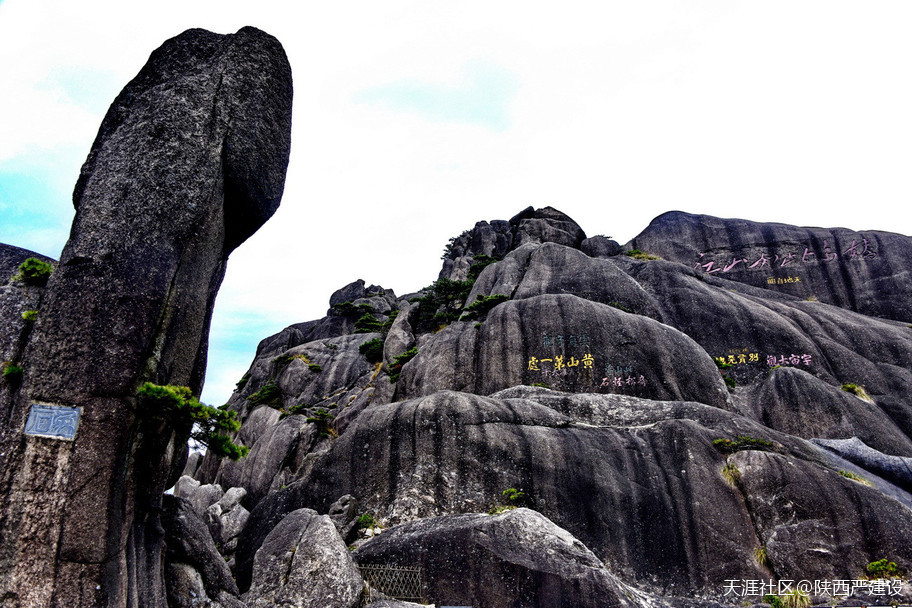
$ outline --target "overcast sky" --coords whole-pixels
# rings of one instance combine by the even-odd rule
[[[71,190],[108,105],[164,40],[194,26],[226,34],[252,24],[280,38],[291,61],[295,86],[292,151],[283,204],[272,220],[232,255],[214,315],[204,402],[222,404],[251,362],[258,341],[292,323],[323,317],[332,291],[358,278],[404,294],[432,283],[440,269],[440,255],[447,240],[481,220],[508,219],[528,205],[557,207],[575,219],[589,235],[603,234],[625,243],[668,209],[810,226],[889,230],[912,236],[912,77],[912,6],[909,2],[688,0],[679,2],[617,1],[548,3],[451,1],[269,2],[194,1],[142,3],[59,0],[0,0],[0,240],[58,258],[73,218]]]

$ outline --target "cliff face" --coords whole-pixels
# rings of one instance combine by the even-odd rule
[[[438,282],[407,299],[359,280],[333,293],[326,318],[292,326],[261,342],[256,358],[228,404],[245,421],[236,439],[252,448],[247,459],[227,463],[208,456],[185,470],[202,482],[244,488],[249,519],[228,552],[241,590],[257,600],[257,553],[284,517],[305,508],[332,515],[343,502],[351,515],[368,514],[391,529],[367,541],[342,522],[338,526],[358,563],[424,566],[425,598],[444,604],[499,606],[692,605],[738,604],[750,595],[733,596],[732,581],[784,580],[857,580],[869,563],[886,557],[908,571],[912,564],[912,319],[908,267],[912,259],[912,238],[884,232],[811,229],[671,213],[663,215],[625,247],[601,236],[591,237],[557,209],[529,209],[508,221],[482,222],[450,241]],[[499,507],[527,507],[498,515],[474,515]]]
[[[760,223],[695,215],[674,211],[655,218],[643,232],[630,242],[629,247],[652,252],[666,259],[690,266],[698,273],[714,276],[802,298],[814,297],[821,301],[870,316],[903,321],[912,320],[912,283],[910,279],[908,263],[912,254],[908,237],[893,233],[873,230],[858,232],[842,228],[805,228],[773,223]]]

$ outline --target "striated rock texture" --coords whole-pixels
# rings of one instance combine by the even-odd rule
[[[903,321],[912,321],[912,282],[909,275],[909,261],[912,256],[912,244],[907,236],[881,231],[855,231],[842,228],[805,228],[773,223],[760,223],[736,219],[725,219],[673,211],[655,218],[644,231],[629,243],[629,247],[647,251],[668,260],[682,263],[705,275],[711,275],[802,298],[810,297],[868,315]]]
[[[198,395],[204,378],[209,320],[228,254],[261,226],[279,207],[290,148],[291,71],[279,41],[252,27],[228,36],[192,29],[164,43],[114,101],[103,121],[72,195],[76,212],[70,239],[44,292],[39,314],[22,353],[23,380],[4,405],[11,413],[3,436],[0,591],[6,606],[166,606],[162,561],[164,539],[160,519],[162,491],[174,483],[183,468],[189,428],[172,428],[150,412],[137,411],[136,390],[144,381],[188,386]],[[83,408],[80,426],[73,442],[25,435],[22,428],[34,402]]]
[[[363,581],[348,549],[343,542],[329,517],[308,509],[299,509],[289,514],[270,531],[256,555],[254,566],[254,584],[245,596],[246,604],[252,608],[267,608],[278,605],[305,608],[355,608],[361,601]]]
[[[262,341],[255,360],[228,404],[245,421],[237,439],[252,447],[250,457],[234,464],[205,457],[193,473],[201,482],[246,488],[243,506],[251,512],[230,556],[241,592],[261,585],[256,562],[271,532],[301,508],[332,515],[360,565],[421,566],[426,598],[443,605],[538,606],[732,606],[763,599],[742,594],[746,581],[857,580],[870,562],[886,558],[908,573],[912,568],[910,469],[912,458],[912,318],[905,311],[911,238],[883,233],[845,233],[666,213],[627,246],[585,233],[566,214],[550,208],[524,211],[509,221],[482,222],[449,242],[439,280],[407,298],[358,280],[333,293],[326,318],[294,325]],[[696,261],[719,236],[753,245],[742,257],[768,260],[765,265],[703,266]],[[798,239],[819,239],[817,267],[808,255],[798,276],[785,249]],[[812,298],[800,290],[825,278],[838,296]],[[830,605],[849,600],[822,592],[811,600]],[[841,256],[826,261],[826,246],[836,249],[836,238]],[[897,588],[892,600],[912,599]]]

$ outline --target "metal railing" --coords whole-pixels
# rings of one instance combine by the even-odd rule
[[[366,606],[375,601],[382,599],[394,599],[419,603],[424,600],[422,567],[393,566],[389,565],[360,565],[359,569],[365,584],[364,598],[361,606]]]

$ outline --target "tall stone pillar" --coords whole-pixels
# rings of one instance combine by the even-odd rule
[[[99,130],[74,190],[75,217],[70,238],[48,285],[37,320],[22,355],[23,380],[6,405],[11,413],[0,456],[0,606],[163,606],[161,495],[178,473],[186,453],[186,429],[175,429],[137,408],[136,390],[145,381],[189,386],[198,396],[204,378],[209,323],[228,255],[276,212],[282,195],[290,147],[292,87],[290,66],[278,40],[249,26],[230,36],[192,29],[164,43],[114,101]]]

